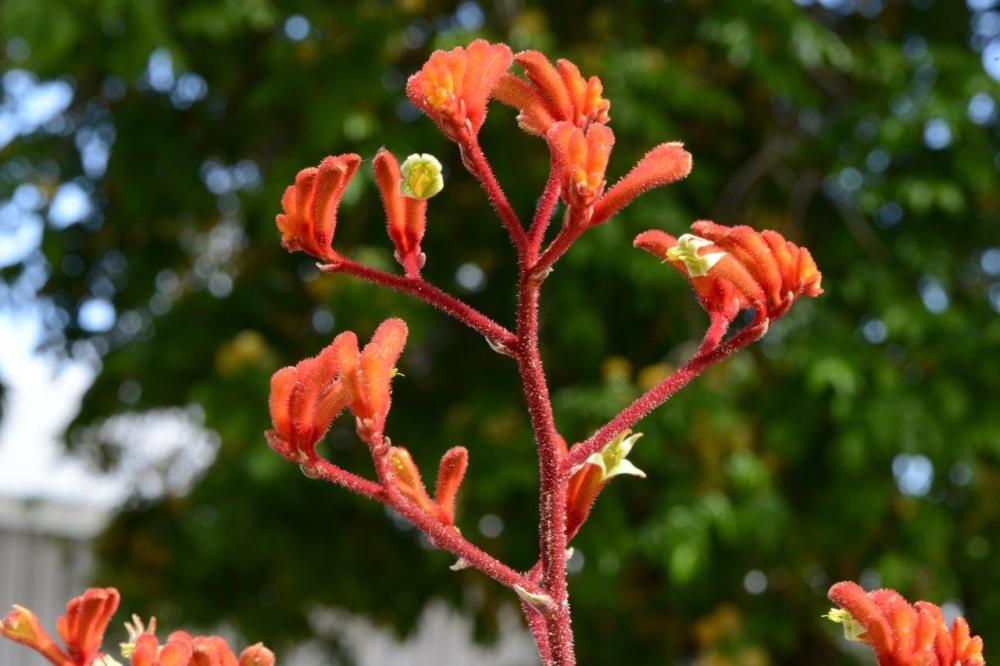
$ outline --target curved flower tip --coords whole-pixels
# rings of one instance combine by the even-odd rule
[[[324,261],[333,261],[337,255],[331,248],[337,221],[337,211],[344,192],[361,162],[361,157],[353,153],[325,158],[318,166],[304,169],[296,176],[295,183],[287,188],[282,198],[283,213],[276,216],[276,223],[282,234],[282,244],[289,252],[302,251]]]
[[[75,659],[77,663],[88,664],[100,650],[106,629],[120,602],[120,596],[116,588],[91,588],[82,595],[73,599],[67,604],[66,615],[57,618],[57,629],[71,658]]]
[[[577,215],[589,216],[591,207],[603,192],[606,184],[605,173],[612,148],[615,140],[613,132],[605,125],[591,125],[586,132],[573,124],[566,122],[556,122],[548,131],[546,137],[562,179],[562,198]]]
[[[657,146],[650,151],[596,203],[592,224],[600,224],[611,218],[641,194],[651,189],[672,183],[687,177],[691,172],[693,161],[691,154],[685,150],[683,144],[678,142],[669,142]]]
[[[442,456],[436,481],[435,500],[444,521],[449,524],[453,524],[455,519],[456,498],[468,467],[468,451],[464,447],[458,446],[450,449]]]
[[[697,234],[685,234],[677,238],[658,230],[645,231],[635,238],[633,245],[667,262],[689,279],[705,309],[711,314],[719,314],[730,322],[743,307],[757,310],[755,324],[766,323],[780,318],[801,295],[816,297],[823,293],[821,286],[821,274],[807,249],[798,247],[773,231],[758,232],[746,226],[728,227],[704,220],[693,224],[692,229]]]
[[[567,60],[559,59],[554,67],[541,52],[528,50],[517,54],[514,59],[525,71],[528,81],[508,73],[501,78],[494,94],[497,100],[519,110],[518,124],[526,132],[544,137],[554,122],[565,121],[586,130],[592,123],[605,124],[609,122],[610,102],[603,97],[603,86],[599,78],[595,76],[585,79],[576,65]]]
[[[854,582],[840,582],[830,588],[828,597],[842,609],[833,609],[825,616],[833,621],[844,625],[846,639],[864,643],[874,648],[880,666],[984,666],[982,638],[971,636],[968,625],[963,618],[957,618],[949,629],[945,623],[941,610],[936,605],[921,601],[911,605],[896,591],[885,589],[868,593]]]
[[[475,40],[466,47],[457,47],[449,51],[436,50],[421,69],[409,78],[407,85],[407,95],[411,102],[438,124],[445,135],[454,140],[467,139],[476,135],[484,122],[487,111],[487,103],[499,80],[512,64],[513,56],[508,46],[504,44],[491,44],[483,40]]]
[[[134,649],[131,655],[131,666],[189,666],[192,662],[193,648],[189,635],[182,639],[172,638],[162,647],[154,634],[144,633],[137,638],[134,644]]]

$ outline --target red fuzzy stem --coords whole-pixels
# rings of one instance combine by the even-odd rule
[[[640,420],[669,399],[674,394],[709,367],[756,340],[763,334],[759,326],[750,326],[738,332],[730,339],[717,345],[713,341],[719,333],[717,327],[713,325],[698,352],[690,361],[638,398],[585,441],[572,446],[563,466],[564,475],[595,453],[603,449],[614,437],[631,428]]]
[[[371,268],[345,258],[341,257],[334,263],[320,265],[320,270],[329,273],[344,273],[383,286],[415,296],[505,348],[512,348],[516,342],[515,335],[504,327],[462,301],[444,292],[421,278],[398,275]]]
[[[377,501],[385,501],[385,493],[382,487],[376,483],[347,471],[323,459],[319,459],[309,464],[307,475],[314,475],[318,478],[342,487],[350,491]]]
[[[528,242],[531,254],[537,256],[560,194],[561,186],[559,170],[553,159],[550,173],[539,201],[537,209],[528,234]]]
[[[550,269],[569,249],[572,245],[582,234],[586,229],[583,225],[575,224],[571,219],[570,224],[564,226],[556,237],[549,245],[535,263],[532,269],[532,274],[544,278]]]
[[[519,259],[523,261],[528,251],[528,243],[526,234],[519,218],[509,202],[503,190],[499,184],[478,142],[478,138],[472,137],[461,142],[461,146],[464,164],[473,176],[478,180],[509,234],[518,254]]]
[[[555,609],[545,614],[548,646],[551,650],[551,658],[545,662],[546,666],[571,666],[576,663],[573,648],[573,639],[567,591],[565,558],[566,544],[566,503],[567,481],[561,473],[562,457],[552,411],[551,403],[538,346],[538,305],[540,281],[532,279],[531,274],[523,274],[519,286],[518,311],[518,345],[516,355],[539,453],[540,479],[540,545],[542,569],[542,587],[555,603]]]

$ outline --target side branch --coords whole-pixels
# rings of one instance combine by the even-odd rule
[[[528,253],[528,239],[522,223],[509,202],[479,144],[478,139],[474,137],[460,143],[462,154],[463,162],[471,174],[478,180],[509,234],[518,254],[519,260],[524,261]]]
[[[537,255],[543,241],[553,213],[558,201],[561,187],[560,182],[560,172],[553,160],[550,170],[550,174],[547,180],[538,204],[528,235],[529,246],[533,255]]]
[[[493,347],[504,351],[511,349],[516,345],[516,336],[506,328],[464,302],[450,295],[419,277],[397,275],[365,266],[346,258],[339,258],[336,262],[318,265],[321,271],[332,274],[341,273],[353,276],[381,286],[412,295],[434,307],[486,337]]]
[[[505,586],[512,589],[516,585],[527,590],[537,590],[537,585],[527,577],[511,568],[471,543],[453,525],[445,525],[426,513],[400,493],[393,481],[388,458],[388,439],[373,448],[372,457],[381,486],[383,503],[394,510],[425,534],[434,546],[448,551],[468,564]]]
[[[720,344],[713,344],[712,338],[716,332],[711,330],[699,351],[684,365],[660,383],[647,391],[586,440],[573,446],[565,460],[563,473],[567,474],[605,446],[616,436],[633,426],[708,368],[760,338],[766,331],[766,323],[762,326],[749,326],[741,330],[728,340]]]

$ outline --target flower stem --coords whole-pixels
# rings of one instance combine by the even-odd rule
[[[523,226],[519,218],[509,202],[479,144],[477,138],[471,137],[461,142],[460,147],[462,151],[463,162],[472,175],[478,180],[509,234],[512,242],[517,250],[519,260],[523,262],[528,254],[528,240]]]
[[[563,474],[567,476],[572,469],[600,450],[616,436],[631,428],[640,420],[661,405],[692,380],[711,366],[758,339],[763,334],[760,326],[749,326],[743,329],[721,344],[717,343],[719,333],[717,327],[713,325],[697,353],[683,366],[634,401],[586,440],[572,447],[563,465]]]
[[[546,666],[572,666],[575,662],[571,621],[567,591],[565,554],[566,550],[566,504],[567,480],[561,472],[562,460],[548,389],[538,345],[538,306],[541,281],[532,278],[532,272],[522,272],[519,286],[516,359],[518,363],[533,429],[538,447],[540,474],[540,517],[539,534],[542,569],[542,587],[555,603],[555,608],[544,615],[550,658],[545,661]]]
[[[335,262],[320,265],[320,270],[329,273],[343,273],[414,296],[434,307],[481,334],[499,348],[510,349],[516,344],[516,338],[514,334],[501,325],[467,304],[418,277],[401,276],[365,266],[346,258],[341,257]]]

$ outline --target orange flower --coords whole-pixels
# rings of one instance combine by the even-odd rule
[[[553,156],[562,178],[562,199],[572,208],[580,212],[587,211],[604,191],[605,183],[605,172],[614,142],[614,134],[607,126],[597,124],[592,125],[585,131],[568,122],[561,121],[552,125],[546,136]]]
[[[418,506],[421,510],[447,525],[453,525],[455,516],[455,499],[462,482],[467,467],[468,453],[464,447],[454,447],[445,453],[440,462],[436,486],[435,499],[431,499],[427,492],[420,473],[408,450],[403,447],[395,446],[390,451],[390,469],[396,488],[408,499]]]
[[[57,619],[57,630],[63,640],[69,655],[76,663],[89,664],[95,655],[99,652],[105,631],[119,604],[120,596],[115,588],[91,588],[82,595],[73,599],[67,604],[66,615]]]
[[[389,235],[396,249],[395,258],[408,275],[417,275],[425,262],[425,257],[420,247],[426,226],[426,200],[406,196],[401,192],[402,175],[398,161],[392,153],[383,148],[378,152],[373,162],[376,183],[382,198]]]
[[[554,67],[542,53],[528,50],[517,54],[514,59],[525,71],[528,81],[509,73],[501,78],[494,95],[498,101],[518,109],[518,124],[526,132],[544,137],[554,122],[567,121],[585,130],[593,123],[605,124],[609,122],[610,102],[602,97],[603,85],[596,75],[585,80],[576,65],[569,61],[560,58]]]
[[[695,289],[702,304],[710,314],[718,314],[731,322],[742,308],[753,307],[756,311],[755,325],[780,318],[798,297],[805,295],[815,297],[822,294],[820,273],[808,250],[797,246],[773,231],[758,232],[746,226],[728,227],[704,220],[693,224],[691,229],[700,235],[686,234],[677,239],[661,230],[646,231],[635,238],[634,245],[666,261],[687,277]]]
[[[315,447],[340,412],[349,405],[357,420],[359,436],[370,444],[381,438],[390,403],[391,380],[394,374],[394,367],[407,338],[407,327],[401,319],[388,319],[379,326],[368,345],[359,353],[357,337],[353,332],[343,332],[316,357],[304,360],[295,366],[283,368],[274,374],[271,381],[270,409],[273,426],[265,435],[271,448],[287,459],[301,464],[316,458]]]
[[[148,633],[143,633],[135,641],[135,645],[131,660],[131,666],[187,666],[191,663],[193,648],[190,640],[181,640],[174,638],[170,639],[165,645],[161,647],[155,635]]]
[[[512,53],[505,44],[491,44],[483,40],[475,40],[466,47],[456,47],[449,51],[436,50],[420,70],[410,77],[407,84],[407,95],[412,103],[431,118],[450,139],[457,140],[475,136],[484,122],[487,110],[487,103],[501,77],[509,68],[512,62]]]
[[[343,332],[317,356],[300,361],[296,366],[283,368],[272,375],[269,405],[273,426],[265,435],[271,448],[287,459],[301,463],[315,458],[315,445],[325,434],[334,419],[352,401],[351,389],[342,376],[338,361],[344,355],[357,354],[357,339],[353,332]]]
[[[43,627],[35,614],[31,611],[15,604],[11,611],[0,623],[0,635],[31,648],[38,652],[56,666],[73,666],[75,662],[71,661]]]
[[[830,587],[828,597],[844,610],[831,610],[827,617],[844,625],[846,638],[871,645],[874,649],[880,666],[984,666],[983,643],[980,637],[971,637],[969,627],[963,618],[956,619],[949,630],[944,621],[942,612],[936,605],[920,601],[911,606],[903,597],[893,590],[883,589],[869,593],[853,582],[841,582]]]
[[[34,649],[56,666],[89,666],[99,654],[106,628],[118,606],[120,598],[117,590],[113,588],[93,588],[67,602],[66,615],[57,619],[57,630],[65,646],[65,651],[58,647],[31,610],[16,605],[0,625],[0,635],[25,645]]]
[[[645,478],[645,473],[626,458],[642,434],[625,431],[608,443],[601,451],[590,456],[571,476],[567,490],[567,538],[571,540],[586,519],[599,493],[615,476],[628,475]],[[566,447],[563,439],[560,446]]]
[[[297,174],[294,184],[286,189],[282,199],[283,213],[276,216],[276,223],[282,234],[282,244],[289,252],[302,251],[324,261],[333,261],[337,255],[331,246],[336,226],[338,208],[344,192],[362,160],[356,153],[326,157],[318,166],[304,169]]]

